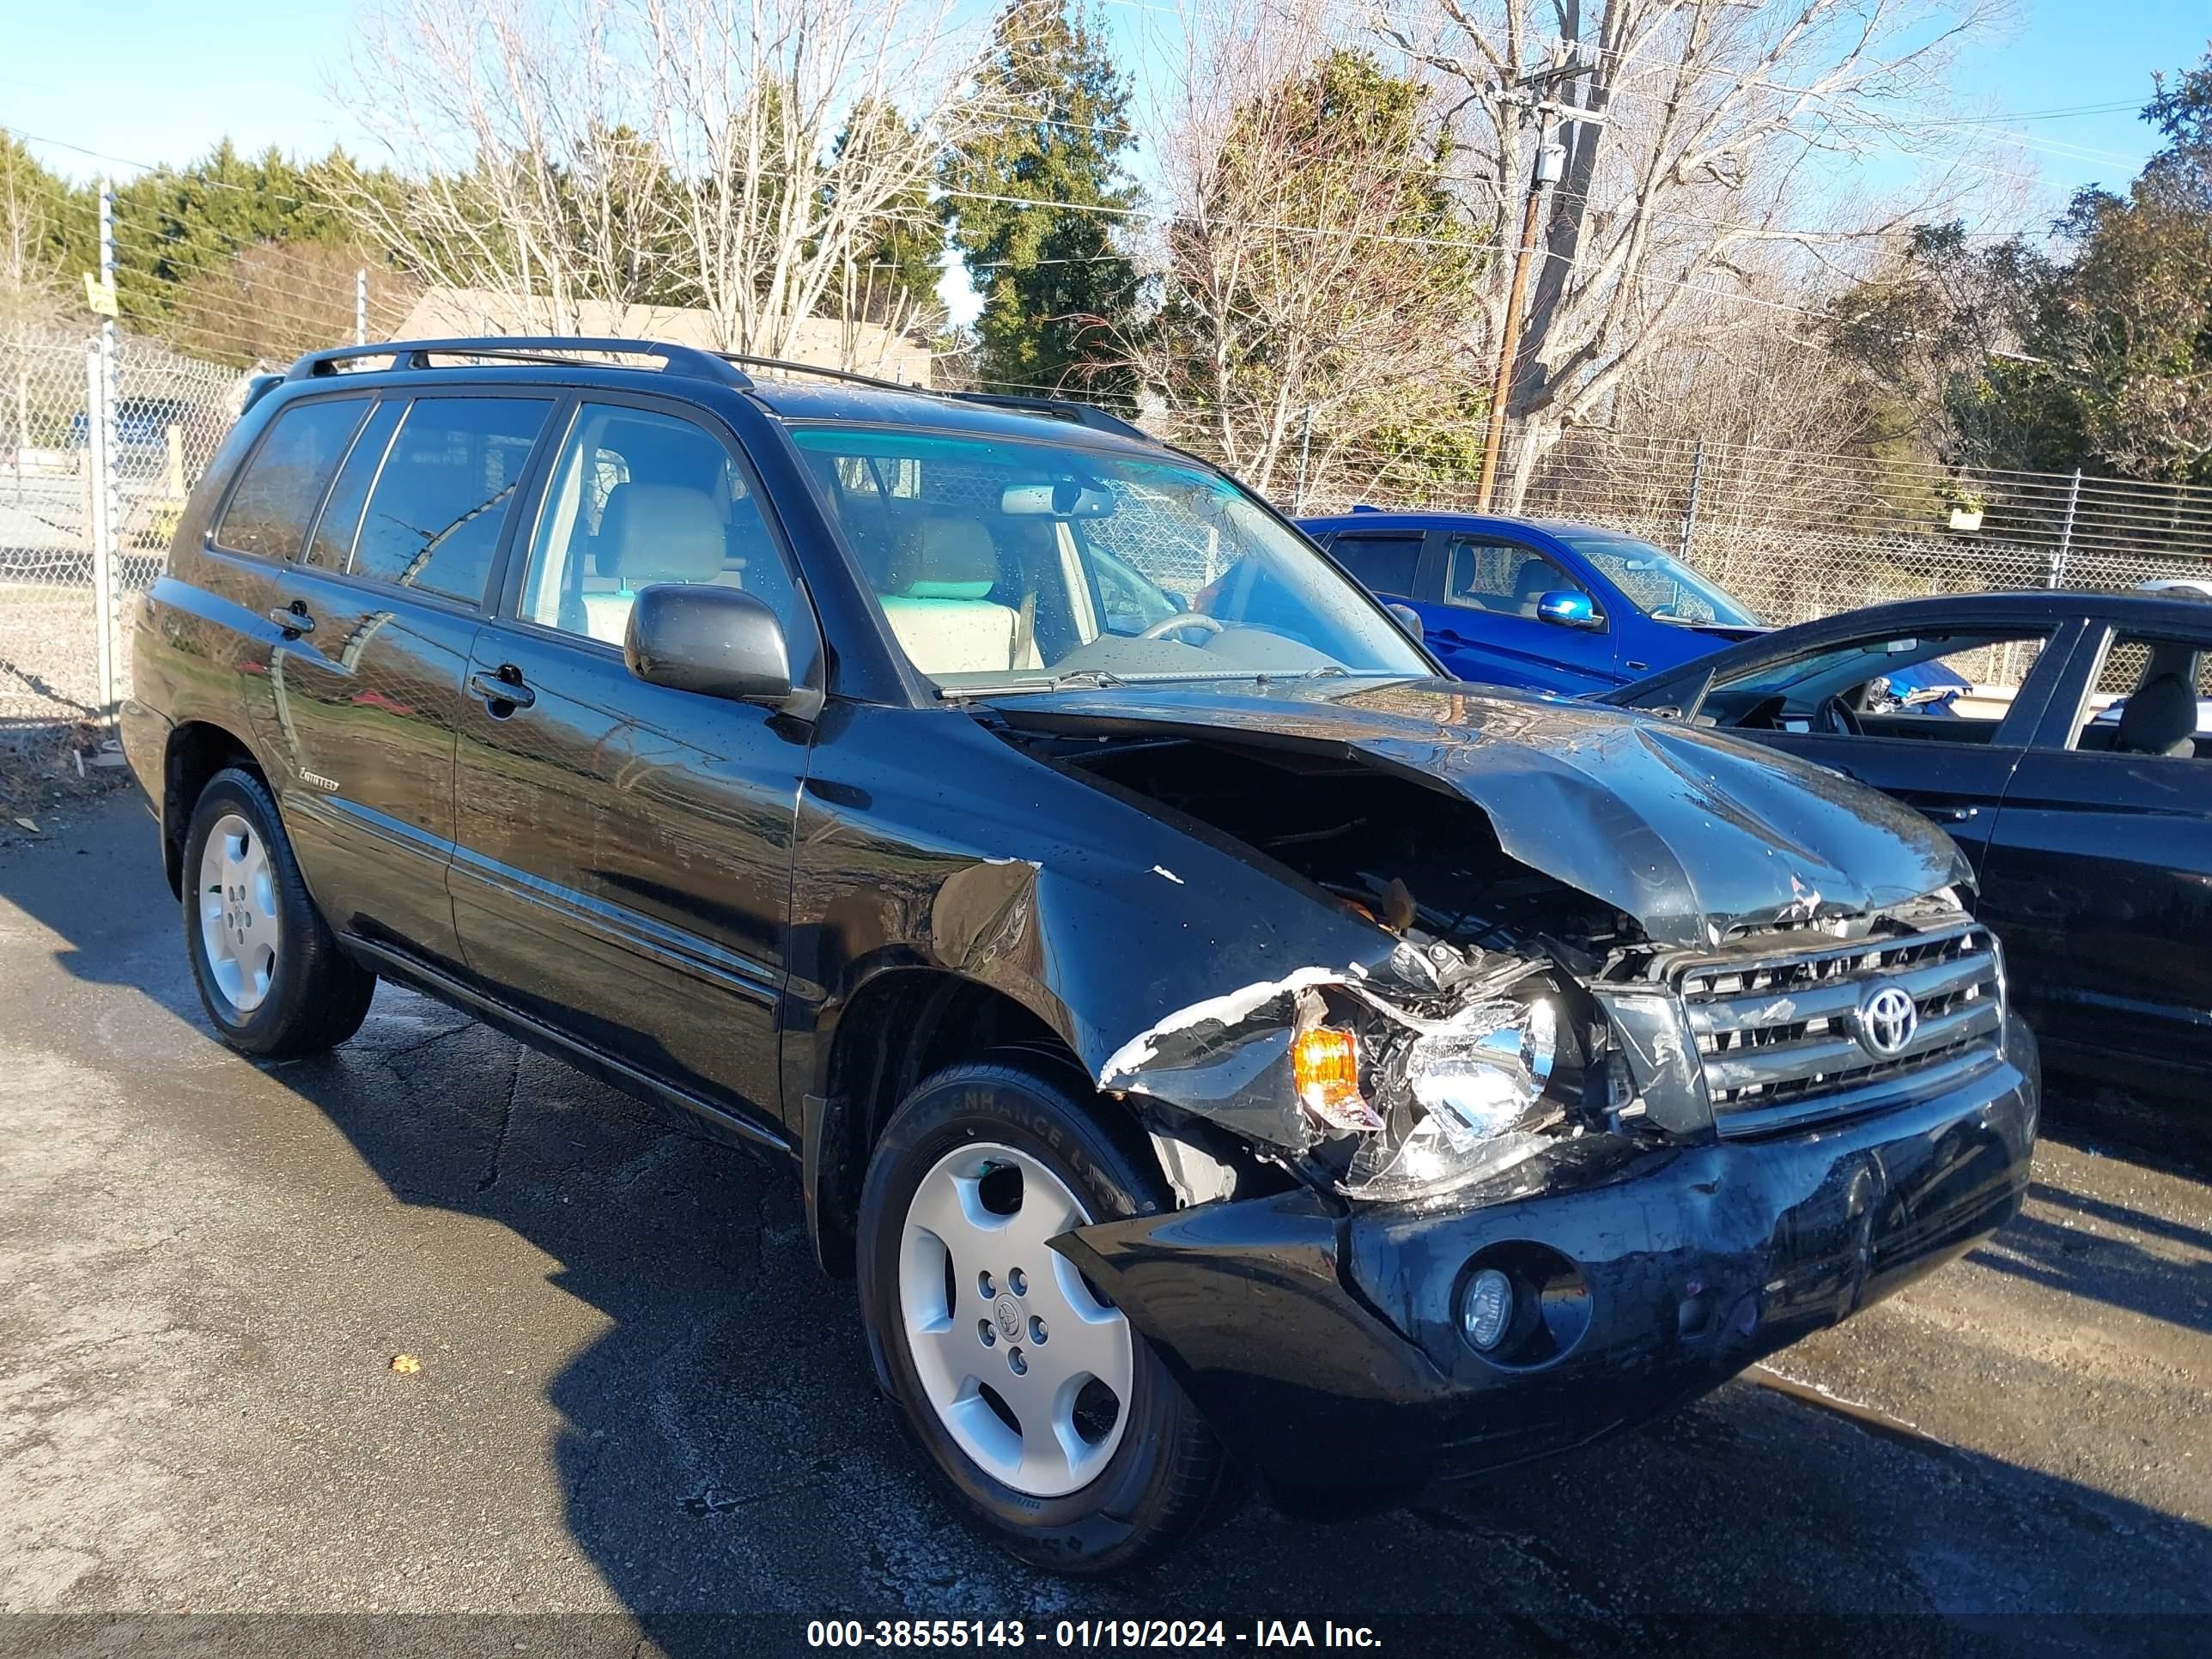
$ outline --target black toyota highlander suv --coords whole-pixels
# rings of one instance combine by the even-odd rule
[[[878,1383],[963,1509],[1020,1553],[1074,1571],[1112,1569],[1182,1535],[1239,1463],[1290,1496],[1382,1498],[1570,1446],[1661,1412],[1961,1253],[2018,1209],[2037,1119],[2037,1068],[1958,851],[1923,820],[1837,775],[1707,730],[1449,683],[1401,623],[1231,478],[1093,408],[945,394],[644,342],[477,339],[317,352],[254,400],[189,503],[167,569],[138,612],[126,751],[153,807],[206,1014],[227,1043],[263,1059],[323,1051],[356,1031],[380,977],[413,986],[788,1163],[823,1267],[854,1275]]]

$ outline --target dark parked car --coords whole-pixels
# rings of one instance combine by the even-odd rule
[[[1613,701],[1744,736],[1877,787],[1941,823],[1975,864],[1983,896],[1977,912],[2004,940],[2013,989],[2052,1060],[2108,1082],[2200,1097],[2212,1059],[2212,727],[2211,608],[2198,598],[2041,591],[1920,600],[1863,610],[1778,632],[1615,694]],[[1874,688],[1905,670],[1934,665],[2010,690],[1965,699],[1944,719],[1887,707]]]
[[[1362,507],[1340,516],[1303,519],[1298,523],[1370,590],[1419,617],[1425,641],[1455,678],[1577,696],[1595,695],[1688,662],[1765,631],[1749,608],[1664,550],[1620,532],[1577,523],[1441,512],[1398,512]],[[1899,673],[1888,695],[1929,714],[1945,713],[1964,682],[1935,665]]]
[[[1613,709],[1480,694],[1448,682],[1385,611],[1234,481],[1095,410],[938,394],[656,344],[555,341],[392,345],[308,356],[231,434],[140,614],[126,750],[155,808],[204,1007],[223,1040],[254,1056],[309,1054],[351,1034],[380,975],[416,987],[789,1163],[824,1267],[853,1273],[878,1382],[966,1512],[1032,1559],[1098,1571],[1167,1544],[1200,1517],[1232,1459],[1287,1491],[1375,1498],[1574,1445],[1662,1410],[1955,1256],[2016,1212],[2037,1119],[2036,1063],[1950,842],[1882,797],[1728,738]]]

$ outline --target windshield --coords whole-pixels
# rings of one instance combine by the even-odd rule
[[[1433,672],[1389,615],[1234,483],[1198,465],[1168,459],[1011,439],[810,425],[792,434],[899,643],[919,671],[948,690],[988,690],[1076,676],[1091,681],[1346,674],[1423,678]]]
[[[1673,556],[1650,544],[1617,533],[1577,530],[1553,530],[1556,537],[1584,557],[1646,614],[1657,620],[1682,623],[1744,627],[1759,627],[1757,619],[1740,603]]]

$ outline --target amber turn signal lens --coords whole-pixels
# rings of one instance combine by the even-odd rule
[[[1364,1127],[1372,1115],[1358,1091],[1357,1042],[1352,1032],[1318,1025],[1296,1034],[1291,1052],[1293,1078],[1301,1103],[1323,1120],[1340,1127]]]

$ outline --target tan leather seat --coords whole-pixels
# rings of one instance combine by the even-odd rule
[[[621,644],[636,589],[658,581],[710,582],[723,575],[727,542],[721,516],[708,492],[686,486],[629,482],[616,485],[609,493],[597,539],[599,570],[619,581],[619,592],[583,595],[587,631],[593,639]]]
[[[885,574],[880,602],[895,636],[917,669],[927,675],[996,672],[1040,665],[1033,641],[1020,626],[1020,612],[988,598],[1001,579],[999,555],[988,531],[974,520],[929,514],[902,527]]]

